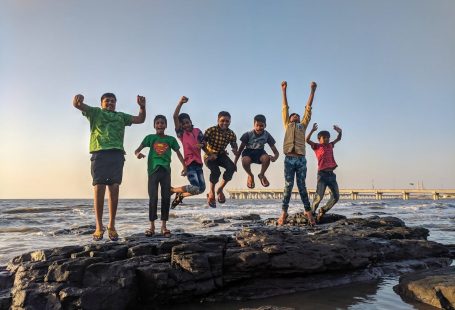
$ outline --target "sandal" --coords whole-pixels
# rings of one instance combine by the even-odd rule
[[[163,230],[162,228],[161,233],[163,236],[163,237],[168,238],[172,237],[171,236],[171,231],[167,229],[165,229]]]
[[[218,190],[217,193],[217,199],[220,204],[222,204],[226,202],[226,198],[223,192],[223,191]]]
[[[148,237],[153,237],[155,235],[155,231],[149,228],[149,230],[148,228],[145,232],[145,236]]]
[[[248,174],[247,181],[247,187],[250,189],[256,188],[255,187],[254,177],[253,176],[249,176]]]
[[[258,177],[260,180],[263,187],[268,187],[270,184],[268,180],[265,175],[263,175],[259,174]]]
[[[113,227],[112,229],[108,227],[107,229],[108,231],[108,236],[111,241],[117,241],[119,238],[117,231]]]
[[[184,198],[182,193],[176,193],[176,195],[173,201],[172,200],[171,209],[173,209],[183,201],[183,197]]]
[[[105,230],[95,230],[95,231],[92,235],[94,241],[99,241],[103,239],[104,231]]]
[[[214,208],[216,208],[216,202],[214,198],[210,198],[208,193],[207,196],[207,202],[209,206],[209,207]]]
[[[282,213],[282,214],[279,218],[277,222],[277,223],[279,226],[283,226],[285,223],[287,219],[288,215],[287,213]]]

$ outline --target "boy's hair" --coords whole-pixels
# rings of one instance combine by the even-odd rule
[[[104,93],[101,97],[101,102],[106,98],[114,98],[115,100],[116,102],[117,100],[117,99],[115,95],[116,94],[110,93]]]
[[[190,120],[191,123],[191,119],[190,116],[186,113],[181,113],[181,115],[180,113],[178,117],[179,121],[180,122],[181,122],[186,119]]]
[[[317,138],[320,139],[321,137],[325,137],[330,138],[330,134],[329,132],[324,130],[325,131],[321,131],[317,134]]]
[[[297,113],[292,113],[289,115],[289,119],[291,119],[291,117],[295,115],[299,116],[299,114]]]
[[[254,118],[254,122],[260,122],[266,124],[266,117],[264,115],[260,114],[256,115]]]
[[[218,113],[218,119],[220,119],[222,117],[227,117],[231,118],[231,116],[229,112],[225,111],[222,111]]]
[[[164,121],[167,126],[167,120],[165,116],[163,115],[156,115],[154,119],[153,123],[155,126],[156,121],[160,119],[164,120]]]

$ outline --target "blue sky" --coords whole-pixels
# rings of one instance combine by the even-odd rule
[[[302,112],[309,93],[309,84],[313,80],[319,84],[315,98],[312,122],[317,122],[320,129],[330,129],[337,123],[345,132],[335,151],[340,188],[403,188],[422,180],[426,188],[455,188],[455,144],[452,139],[455,132],[455,39],[455,2],[449,0],[427,1],[414,0],[388,1],[192,1],[58,1],[4,0],[0,10],[0,129],[1,135],[0,174],[0,198],[72,198],[92,196],[88,148],[89,126],[87,121],[71,104],[73,95],[83,93],[87,104],[98,106],[101,94],[110,90],[117,95],[119,111],[135,114],[139,110],[134,98],[138,93],[147,97],[148,117],[145,123],[127,129],[125,139],[127,153],[121,197],[146,197],[146,161],[134,159],[133,152],[145,135],[153,131],[151,120],[157,113],[170,117],[180,96],[188,96],[191,100],[183,109],[192,116],[194,124],[203,130],[216,123],[216,114],[222,109],[232,113],[232,128],[238,135],[252,128],[252,117],[260,112],[267,116],[269,132],[276,138],[280,152],[284,133],[281,122],[280,81],[288,80],[288,97],[291,111]],[[268,170],[272,188],[283,188],[283,156]],[[307,186],[315,188],[316,162],[313,152],[307,148],[308,166]],[[230,188],[245,188],[247,178],[240,166]],[[176,186],[187,182],[177,175],[180,167],[174,157],[173,182]],[[174,134],[171,125],[167,133]]]

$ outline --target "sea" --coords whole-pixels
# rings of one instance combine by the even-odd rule
[[[94,224],[93,200],[88,199],[54,199],[50,200],[0,200],[0,267],[16,256],[34,250],[69,245],[80,245],[92,242],[90,231]],[[205,303],[186,304],[182,306],[176,305],[171,309],[229,309],[256,308],[267,305],[302,309],[435,309],[422,304],[405,302],[391,288],[398,283],[398,277],[386,277],[371,283],[354,284],[330,289],[330,295],[325,289],[257,300],[239,302]],[[409,226],[418,226],[427,228],[430,232],[429,240],[445,244],[455,244],[455,199],[434,200],[409,200],[392,199],[388,200],[340,200],[330,212],[352,217],[393,216],[401,218]],[[214,209],[209,208],[205,199],[184,199],[182,204],[170,212],[168,228],[175,233],[182,232],[206,235],[221,234],[234,235],[245,223],[240,217],[250,214],[257,214],[263,219],[278,217],[282,208],[279,200],[240,200],[228,199],[226,203]],[[116,224],[120,237],[143,232],[148,226],[148,201],[139,199],[122,199],[119,203]],[[289,209],[290,213],[303,211],[302,205],[296,200],[292,200]],[[222,223],[207,225],[216,219],[227,219]],[[107,225],[108,213],[106,200],[104,220]]]

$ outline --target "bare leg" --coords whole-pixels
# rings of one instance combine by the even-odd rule
[[[103,226],[102,219],[103,214],[104,200],[106,185],[102,184],[98,184],[94,186],[94,208],[96,223],[96,230],[98,231],[103,230]]]
[[[215,185],[217,184],[210,182],[208,197],[211,199],[213,199],[215,196]]]
[[[270,164],[270,156],[268,154],[264,154],[260,157],[261,165],[262,163],[261,168],[260,175],[264,175]]]
[[[115,221],[118,203],[119,193],[119,184],[113,184],[108,186],[109,192],[109,223],[108,228],[113,229],[115,229]]]
[[[227,181],[223,179],[221,182],[219,187],[218,188],[217,193],[218,193],[223,191],[225,186],[226,186],[229,181]]]

